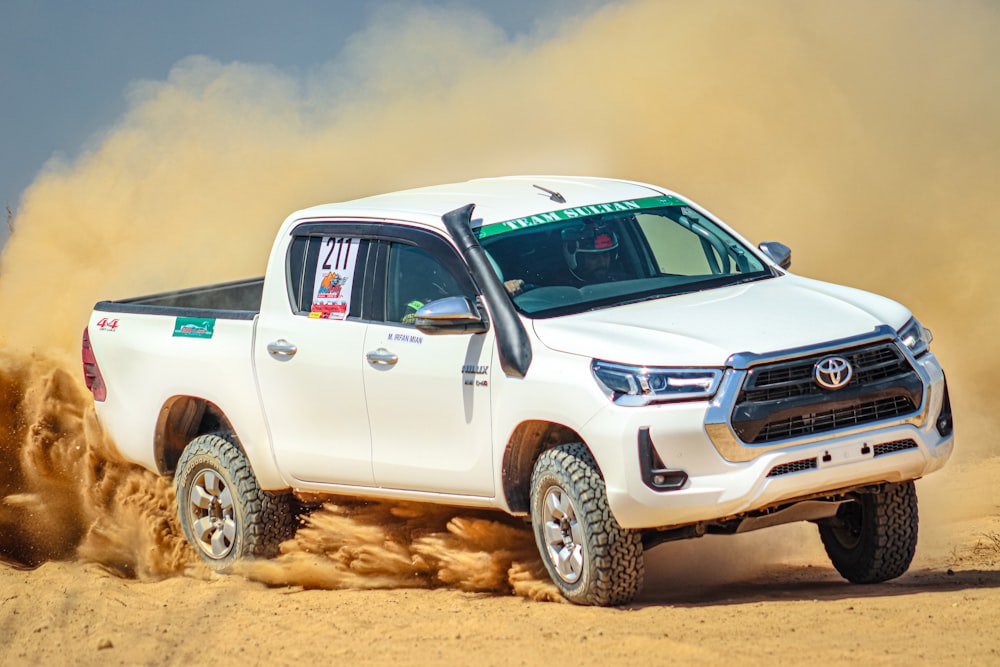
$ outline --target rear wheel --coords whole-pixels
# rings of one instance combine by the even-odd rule
[[[545,451],[536,462],[532,478],[531,513],[536,542],[549,575],[565,597],[574,603],[596,605],[616,605],[630,602],[641,588],[643,579],[643,549],[640,533],[621,528],[608,507],[604,481],[596,463],[589,451],[582,443],[571,443]]]
[[[187,445],[179,461],[175,477],[179,517],[186,537],[201,558],[215,570],[224,570],[237,560],[247,558],[267,558],[277,555],[280,543],[294,535],[296,524],[290,493],[272,493],[261,489],[245,455],[235,444],[221,434],[201,435]]]
[[[918,534],[918,506],[914,483],[910,481],[906,483],[886,485],[876,492],[859,494],[855,501],[841,505],[836,516],[819,524],[820,535],[827,553],[838,572],[846,579],[854,583],[878,583],[898,577],[907,571],[915,552]]]

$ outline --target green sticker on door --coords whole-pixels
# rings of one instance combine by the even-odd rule
[[[175,325],[173,333],[173,337],[212,338],[214,332],[215,322],[215,318],[201,318],[177,317],[175,321]]]

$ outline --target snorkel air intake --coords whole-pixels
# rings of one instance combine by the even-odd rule
[[[503,286],[471,229],[472,214],[475,204],[469,204],[442,215],[442,219],[487,300],[494,319],[501,368],[508,375],[522,378],[526,375],[532,359],[532,352],[529,338]]]

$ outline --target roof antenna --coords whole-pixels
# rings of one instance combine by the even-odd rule
[[[548,194],[550,199],[555,202],[560,203],[566,203],[566,200],[564,196],[557,192],[533,183],[533,187],[534,187]]]

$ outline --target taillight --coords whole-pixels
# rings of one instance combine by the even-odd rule
[[[91,346],[88,328],[84,328],[82,343],[82,352],[83,372],[85,381],[87,388],[92,392],[95,401],[104,402],[107,396],[107,392],[106,387]]]

